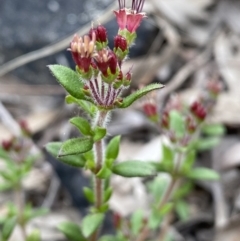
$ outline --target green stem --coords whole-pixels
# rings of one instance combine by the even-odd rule
[[[102,139],[94,143],[95,159],[96,168],[95,169],[95,174],[97,174],[102,167],[104,158],[104,139]],[[94,178],[94,182],[95,204],[95,208],[97,209],[101,207],[103,203],[103,198],[104,184],[103,180],[99,178],[95,175]],[[104,127],[105,126],[105,122],[108,112],[106,111],[99,111],[97,115],[96,124],[96,125],[100,127]],[[100,230],[99,228],[98,230],[94,232],[92,236],[90,238],[91,241],[96,241],[98,237],[98,234]]]
[[[177,187],[180,180],[178,176],[177,178],[176,175],[181,167],[183,155],[183,153],[178,151],[176,154],[176,161],[172,177],[171,176],[171,181],[161,201],[159,205],[159,209],[163,209],[161,208],[171,199],[175,189],[176,189],[176,185]],[[170,221],[169,214],[168,214],[164,217],[163,221],[163,225],[160,232],[158,241],[164,241],[166,236],[168,232],[167,232],[170,225]]]
[[[181,166],[182,157],[182,153],[177,151],[176,162],[172,177],[171,176],[171,181],[168,186],[158,206],[158,209],[161,210],[164,206],[171,198],[176,187],[179,181],[179,178],[176,177],[176,175],[179,170]],[[136,241],[145,241],[148,236],[150,232],[150,230],[147,226],[147,223],[146,223],[142,230],[142,231]],[[164,228],[162,228],[159,237],[159,241],[163,241],[167,233],[167,225],[164,225]],[[164,224],[169,223],[164,218],[163,222]],[[166,217],[168,220],[168,215]]]
[[[25,205],[25,200],[24,195],[22,190],[22,186],[21,182],[16,186],[15,191],[15,201],[18,211],[18,223],[21,229],[23,239],[26,240],[27,237],[25,224],[24,222],[24,218],[23,214]]]

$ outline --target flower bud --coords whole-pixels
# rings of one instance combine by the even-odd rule
[[[124,36],[118,35],[116,37],[115,35],[114,42],[114,46],[116,50],[119,48],[124,52],[126,50],[127,50],[128,47],[126,38],[122,37]]]
[[[110,51],[109,54],[108,65],[112,74],[115,74],[117,69],[118,63],[116,55],[115,56],[114,52]]]
[[[205,109],[203,105],[200,102],[196,101],[190,106],[191,113],[192,112],[198,119],[203,120],[205,119],[206,115],[207,114]]]
[[[96,28],[92,28],[89,32],[90,39],[91,38],[93,38],[95,34],[96,40],[96,46],[97,50],[101,50],[107,46],[108,42],[107,36],[107,32],[105,27],[101,25],[100,25]]]
[[[13,144],[12,140],[3,140],[2,142],[2,146],[5,151],[9,151],[11,148]]]
[[[107,39],[107,31],[105,27],[101,25],[99,25],[96,29],[97,34],[96,35],[96,40],[100,42],[105,42],[109,41]]]
[[[123,83],[124,86],[129,86],[131,83],[132,77],[132,73],[130,71],[132,70],[130,69],[125,76]]]
[[[143,105],[143,110],[147,117],[154,122],[158,122],[158,118],[157,107],[155,103],[147,102]]]

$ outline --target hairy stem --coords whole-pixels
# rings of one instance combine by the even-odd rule
[[[95,162],[96,166],[95,170],[95,174],[97,174],[102,167],[103,163],[104,155],[104,140],[102,139],[94,143],[95,157]],[[95,207],[96,209],[100,208],[103,203],[103,198],[104,184],[103,180],[99,178],[95,175],[94,178],[95,187],[94,185],[95,201]],[[107,111],[99,111],[97,115],[96,124],[96,125],[100,127],[104,127],[106,118],[108,113]],[[93,233],[93,234],[90,238],[91,241],[96,241],[98,237],[99,230]]]

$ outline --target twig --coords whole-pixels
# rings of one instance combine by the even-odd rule
[[[23,55],[12,60],[4,64],[0,67],[0,77],[13,70],[21,66],[34,61],[54,54],[66,48],[69,44],[72,39],[72,35],[68,36],[62,40],[54,44],[51,44],[40,49]],[[115,8],[116,4],[115,2],[114,4],[110,5],[110,7],[106,9],[104,13],[101,17],[97,19],[97,21],[103,24],[110,20],[113,16],[112,11]],[[89,31],[89,23],[88,23],[76,31],[79,35],[82,35]]]

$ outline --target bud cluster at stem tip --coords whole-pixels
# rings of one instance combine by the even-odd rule
[[[114,38],[114,47],[112,51],[108,46],[107,31],[105,27],[99,24],[96,28],[92,27],[87,35],[80,37],[75,35],[70,45],[70,49],[73,59],[76,64],[76,69],[84,83],[84,93],[98,106],[107,109],[113,108],[116,103],[119,103],[120,99],[119,97],[123,89],[129,87],[132,78],[131,69],[126,73],[124,74],[122,70],[122,63],[129,53],[129,49],[136,37],[136,31],[145,15],[145,14],[141,12],[144,4],[144,0],[132,0],[132,7],[127,9],[124,0],[119,0],[119,10],[114,11],[119,27],[118,33]]]

